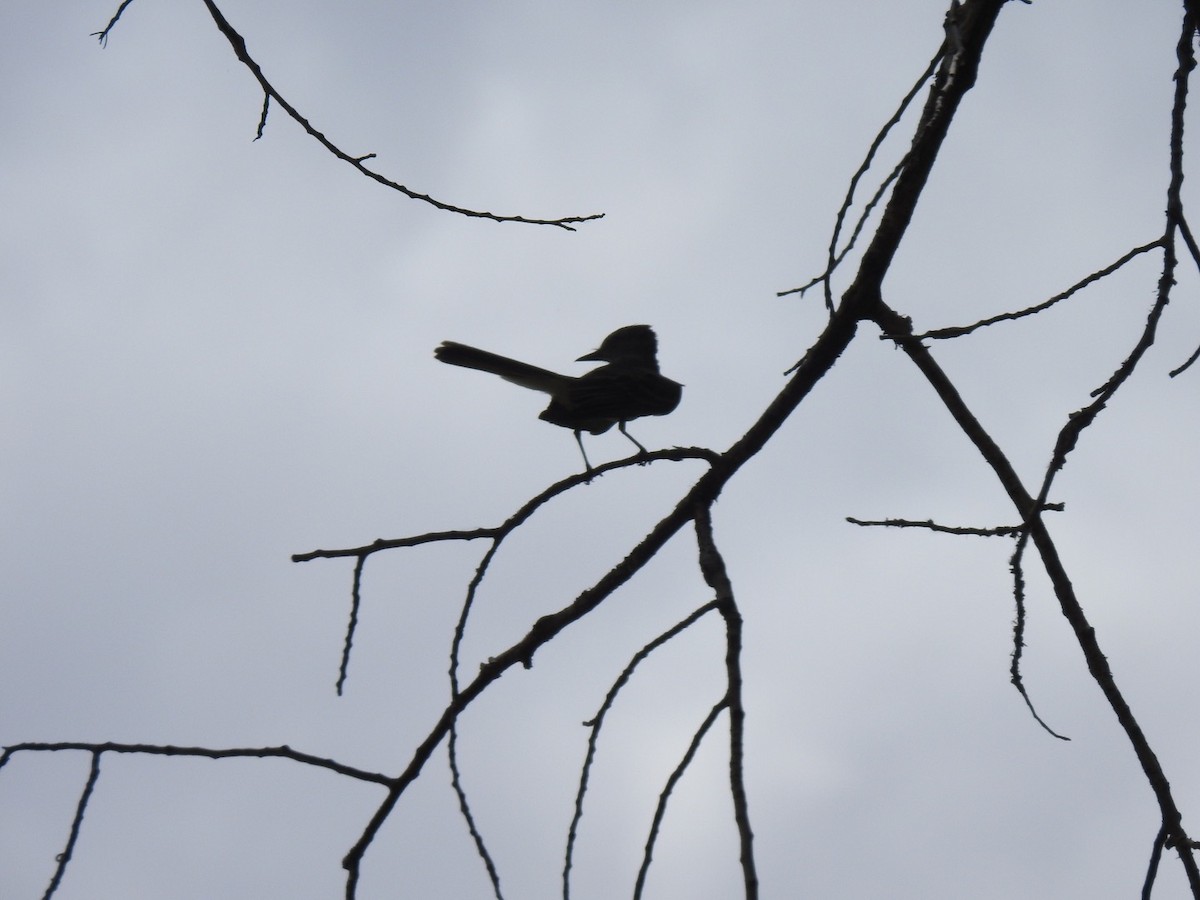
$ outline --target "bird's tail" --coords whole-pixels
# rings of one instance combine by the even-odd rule
[[[435,357],[445,363],[492,373],[520,386],[554,395],[566,389],[575,379],[516,360],[456,342],[446,341],[434,350]]]

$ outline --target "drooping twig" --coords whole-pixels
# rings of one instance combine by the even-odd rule
[[[128,6],[134,1],[132,0],[122,0],[117,10],[103,29],[97,32],[92,33],[91,36],[97,37],[101,47],[106,46],[109,34],[115,26]]]
[[[445,202],[432,196],[410,188],[368,167],[365,163],[377,155],[373,153],[353,155],[344,151],[317,128],[290,103],[281,94],[267,78],[261,67],[248,51],[245,39],[229,22],[213,0],[202,0],[218,28],[231,45],[238,60],[249,69],[263,91],[264,99],[256,131],[255,141],[262,137],[272,101],[335,157],[351,166],[364,176],[391,190],[444,211],[469,217],[495,221],[552,226],[575,232],[577,225],[603,218],[603,213],[550,218],[537,218],[511,214],[501,214],[469,208]],[[123,0],[104,30],[94,33],[102,45],[106,45],[109,35],[132,0]]]
[[[653,856],[653,851],[671,794],[691,763],[704,738],[720,714],[726,707],[726,700],[722,699],[714,705],[694,733],[691,741],[682,758],[670,775],[658,799],[643,854],[643,860],[638,872],[633,893],[634,900],[638,900],[642,897],[646,879]]]
[[[723,558],[715,542],[710,507],[697,505],[695,519],[701,572],[707,584],[714,590],[718,607],[726,626],[726,667],[727,687],[724,702],[730,717],[730,788],[733,801],[735,822],[739,836],[740,859],[746,900],[758,900],[758,879],[753,847],[753,835],[750,823],[748,798],[745,785],[745,756],[744,752],[745,716],[741,662],[742,638],[742,620]]]
[[[550,219],[526,217],[519,215],[504,215],[462,207],[438,200],[429,195],[411,189],[369,168],[365,164],[374,154],[353,156],[345,152],[318,130],[285,99],[268,80],[259,65],[249,54],[244,38],[235,30],[212,0],[203,0],[218,28],[230,43],[238,59],[251,71],[266,96],[280,107],[311,136],[336,157],[350,165],[365,176],[412,199],[423,202],[442,210],[470,217],[489,219],[494,221],[556,226],[573,232],[575,225],[604,217],[603,213]],[[264,101],[264,106],[258,132],[261,136],[265,121],[268,101]]]
[[[1020,664],[1025,646],[1024,639],[1027,617],[1027,612],[1023,566],[1024,549],[1027,545],[1025,541],[1019,540],[1010,559],[1010,570],[1013,580],[1013,593],[1015,610],[1013,628],[1013,647],[1010,666],[1010,681],[1021,696],[1034,720],[1049,734],[1057,739],[1069,742],[1070,738],[1055,731],[1040,715],[1034,705],[1023,678]]]
[[[462,783],[461,772],[458,763],[457,748],[458,732],[456,720],[449,730],[447,742],[447,752],[451,778],[451,784],[459,804],[460,814],[466,824],[470,835],[490,881],[496,900],[504,900],[500,882],[499,872],[472,813],[467,793]]]
[[[572,867],[579,825],[583,815],[583,806],[604,720],[620,692],[629,681],[637,667],[658,648],[685,631],[696,622],[718,607],[715,600],[698,608],[682,620],[653,639],[637,651],[610,688],[596,714],[583,724],[590,729],[585,757],[580,772],[580,779],[575,801],[573,817],[568,828],[563,875],[563,900],[570,900],[570,871]]]
[[[100,751],[92,751],[91,756],[89,775],[80,796],[71,826],[67,843],[62,853],[58,855],[56,868],[49,885],[43,896],[43,900],[49,900],[56,892],[65,873],[67,865],[72,857],[82,826],[84,816],[91,796],[100,775]]]
[[[819,283],[824,283],[826,309],[833,311],[832,289],[830,280],[834,272],[854,246],[871,212],[881,199],[887,187],[895,180],[903,166],[903,160],[881,184],[870,201],[866,205],[846,245],[839,252],[838,245],[846,216],[853,202],[859,181],[864,177],[890,131],[901,119],[917,95],[933,74],[944,50],[940,47],[924,71],[901,101],[894,113],[882,127],[872,142],[863,161],[852,177],[840,208],[836,216],[828,250],[826,270],[802,286],[778,292],[777,296],[781,297],[796,293],[802,294]]]

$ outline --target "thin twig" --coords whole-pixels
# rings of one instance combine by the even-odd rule
[[[451,774],[451,784],[458,800],[460,811],[476,849],[477,854],[483,863],[497,900],[503,900],[499,874],[494,860],[475,821],[466,791],[462,784],[460,769],[458,765],[457,748],[458,733],[456,720],[449,731],[447,744],[448,762]]]
[[[92,33],[90,36],[97,37],[99,42],[102,47],[106,46],[109,35],[126,9],[134,0],[122,0],[118,8],[105,27],[100,31]]]
[[[629,681],[637,667],[657,649],[686,630],[704,616],[718,608],[717,602],[713,601],[701,606],[675,625],[660,634],[637,651],[609,689],[597,713],[583,724],[590,729],[584,761],[581,767],[579,786],[576,795],[573,815],[568,830],[564,859],[563,880],[563,900],[570,900],[570,871],[572,867],[579,825],[583,815],[583,806],[604,720],[620,692]]]
[[[1025,600],[1025,585],[1022,561],[1025,541],[1018,541],[1010,561],[1010,570],[1013,580],[1013,594],[1015,611],[1013,629],[1013,647],[1010,666],[1010,681],[1021,696],[1034,720],[1051,736],[1068,742],[1070,738],[1055,731],[1042,718],[1035,707],[1026,687],[1021,671],[1020,664],[1025,644],[1024,639],[1027,617],[1027,608]]]
[[[1180,208],[1177,215],[1177,220],[1179,231],[1182,236],[1194,263],[1200,268],[1200,249],[1191,231],[1186,217]],[[1184,363],[1169,372],[1169,377],[1173,378],[1185,371],[1200,357],[1200,346]]]
[[[470,217],[488,219],[493,221],[555,226],[573,232],[578,224],[603,218],[604,213],[548,219],[527,217],[519,215],[504,215],[462,207],[438,200],[429,195],[411,189],[367,167],[364,163],[376,154],[369,154],[354,156],[345,152],[317,129],[276,90],[247,50],[245,39],[235,30],[212,0],[203,0],[218,28],[230,43],[237,57],[254,75],[265,95],[264,104],[255,139],[261,137],[265,124],[269,101],[273,100],[280,107],[311,136],[337,158],[352,166],[363,175],[386,187],[415,200],[421,201],[441,210]]]
[[[753,834],[750,822],[748,798],[745,783],[745,715],[741,661],[743,621],[734,596],[732,585],[724,561],[715,541],[709,507],[697,505],[695,518],[700,568],[705,581],[715,592],[719,609],[726,625],[726,663],[727,689],[724,701],[730,713],[730,757],[729,761],[730,787],[739,839],[740,858],[745,900],[757,900],[759,885],[753,847]]]
[[[574,232],[577,225],[603,218],[603,213],[552,218],[535,218],[518,215],[504,215],[450,204],[405,186],[367,167],[364,163],[376,157],[375,153],[352,155],[344,151],[319,130],[280,94],[267,78],[259,65],[249,54],[245,40],[232,26],[212,0],[203,1],[218,28],[231,45],[237,57],[250,71],[258,82],[264,95],[254,140],[259,140],[264,133],[272,100],[332,155],[355,168],[359,173],[390,189],[444,211],[474,218],[486,219],[491,221],[553,226]],[[102,30],[94,33],[102,46],[106,46],[109,35],[132,0],[122,0],[116,12]]]
[[[862,520],[848,515],[845,520],[852,524],[865,527],[880,527],[919,528],[947,534],[991,537],[996,536],[1011,537],[1021,532],[1024,526],[999,526],[988,528],[965,526],[949,526],[937,524],[931,520],[920,521],[894,518],[879,520]]]
[[[653,851],[670,796],[692,761],[703,739],[727,704],[726,699],[722,699],[713,706],[694,734],[688,747],[680,761],[672,772],[659,796],[644,850],[642,863],[639,869],[633,893],[634,900],[640,900],[653,856]]]
[[[49,900],[56,892],[65,874],[66,868],[73,854],[82,826],[83,819],[91,796],[100,775],[100,751],[92,751],[89,775],[78,802],[71,826],[67,843],[62,853],[58,855],[56,869],[49,885],[43,895],[43,900]]]
[[[335,688],[337,696],[342,696],[344,686],[347,676],[354,635],[356,631],[361,603],[361,588],[363,571],[368,554],[362,554],[357,557],[352,577],[351,602],[341,661],[339,667],[339,673]]]
[[[954,326],[935,329],[914,335],[915,339],[947,339],[963,336],[981,328],[1005,321],[1011,321],[1039,313],[1070,297],[1090,285],[1112,274],[1141,254],[1163,247],[1163,241],[1161,237],[1149,243],[1136,247],[1111,264],[1090,274],[1062,292],[1036,305],[1018,311],[1001,313],[966,326]],[[881,339],[887,339],[889,335],[881,335]]]
[[[865,176],[890,131],[901,119],[913,100],[935,71],[945,50],[941,47],[891,116],[876,135],[871,144],[864,159],[852,177],[836,217],[827,255],[826,270],[802,286],[778,292],[777,296],[781,297],[796,293],[803,295],[807,290],[818,284],[824,283],[826,308],[832,312],[833,302],[830,280],[836,269],[852,249],[871,211],[882,196],[887,187],[898,175],[903,166],[903,158],[880,186],[860,217],[847,245],[839,251],[837,247],[846,216],[853,202],[859,181]]]
[[[391,776],[346,765],[329,758],[325,758],[295,750],[286,745],[270,747],[235,748],[217,748],[169,745],[135,744],[112,742],[24,742],[6,747],[0,757],[0,768],[19,752],[49,752],[82,751],[93,753],[139,754],[178,757],[195,757],[213,759],[246,758],[280,758],[331,771],[336,774],[367,782],[388,786],[395,782]]]

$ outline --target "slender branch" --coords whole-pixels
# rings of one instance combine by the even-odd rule
[[[694,734],[688,747],[680,761],[669,777],[659,797],[644,850],[642,863],[638,873],[633,894],[634,900],[638,900],[642,897],[646,878],[652,859],[653,851],[670,796],[692,761],[703,739],[728,703],[723,699],[712,707]]]
[[[1184,239],[1185,244],[1194,263],[1200,268],[1200,249],[1191,231],[1186,218],[1180,208],[1177,214],[1177,222],[1180,233]],[[1200,347],[1183,364],[1169,372],[1169,376],[1174,378],[1190,367],[1200,356]]]
[[[390,189],[444,211],[501,222],[515,222],[528,224],[556,226],[572,232],[576,225],[604,217],[602,213],[549,219],[530,218],[519,215],[504,215],[457,206],[436,199],[431,196],[411,189],[367,167],[364,163],[375,154],[352,156],[333,143],[279,93],[266,77],[258,63],[249,55],[244,38],[235,30],[212,0],[203,0],[218,28],[230,43],[237,57],[252,73],[267,97],[279,106],[312,137],[337,158],[352,166],[363,175]],[[264,99],[264,107],[258,130],[258,137],[263,133],[268,103]]]
[[[648,464],[657,460],[678,461],[697,459],[714,464],[721,456],[715,451],[700,447],[678,447],[641,454],[595,466],[590,473],[584,472],[572,475],[551,485],[525,503],[522,507],[499,526],[462,530],[441,531],[394,539],[379,539],[369,544],[354,547],[328,550],[320,549],[292,555],[291,562],[306,562],[321,558],[326,559],[365,556],[384,550],[418,546],[426,543],[501,538],[512,531],[548,501],[576,486],[589,483],[597,477],[611,471]]]
[[[534,218],[521,215],[507,215],[464,207],[445,202],[401,184],[366,166],[368,160],[375,158],[375,153],[351,155],[334,143],[283,97],[267,78],[260,66],[248,52],[245,39],[229,22],[213,0],[202,0],[218,28],[228,41],[237,57],[250,71],[259,84],[264,94],[263,104],[256,130],[255,141],[263,137],[272,100],[309,135],[316,140],[332,155],[351,166],[364,176],[411,199],[425,203],[440,210],[473,218],[487,219],[492,221],[552,226],[575,232],[577,225],[603,218],[603,213],[552,218]],[[132,0],[123,0],[116,12],[102,30],[94,33],[102,46],[106,46],[109,35]]]
[[[821,283],[825,285],[825,301],[827,309],[833,311],[833,301],[830,280],[834,272],[854,246],[870,214],[903,166],[903,160],[881,184],[872,199],[866,205],[845,247],[838,251],[837,247],[847,213],[853,203],[858,184],[870,168],[875,157],[891,130],[901,119],[921,89],[933,74],[943,54],[943,48],[939,48],[924,71],[901,101],[898,107],[881,128],[872,142],[863,161],[852,177],[836,217],[827,255],[826,270],[802,286],[778,292],[780,298],[797,292],[802,296],[809,289]]]
[[[726,624],[726,663],[727,689],[724,702],[730,713],[730,757],[729,761],[730,787],[738,833],[745,900],[757,900],[759,886],[753,849],[753,833],[750,823],[748,801],[745,783],[745,715],[741,658],[743,624],[723,558],[717,547],[713,533],[710,509],[706,506],[697,506],[695,519],[701,572],[706,582],[715,592],[717,605]]]
[[[930,520],[919,521],[893,518],[882,520],[863,520],[848,516],[845,518],[849,523],[865,527],[877,527],[922,528],[936,532],[949,534],[992,537],[996,536],[1007,537],[1015,536],[1023,530],[1023,526],[1000,526],[989,528],[984,528],[964,526],[950,526],[940,525]]]
[[[1165,822],[1160,828],[1154,840],[1141,895],[1142,900],[1151,900],[1153,885],[1155,881],[1163,850],[1168,837],[1168,830]]]
[[[97,37],[99,42],[102,47],[106,46],[109,35],[126,9],[134,0],[122,0],[118,8],[105,27],[100,31],[92,33],[90,36]]]
[[[1113,263],[1088,275],[1064,291],[1036,305],[1018,311],[1001,313],[966,326],[945,327],[924,332],[914,335],[918,339],[947,339],[963,336],[981,328],[1005,321],[1011,321],[1039,313],[1070,297],[1090,285],[1112,274],[1140,255],[1163,246],[1163,238],[1161,237],[1149,243],[1133,248]],[[881,339],[887,339],[889,335],[881,335]]]
[[[358,780],[388,786],[394,781],[390,776],[345,765],[334,760],[294,750],[286,745],[268,747],[220,749],[216,748],[106,742],[25,742],[8,746],[0,756],[0,768],[20,752],[45,752],[84,751],[95,754],[108,753],[190,757],[218,759],[253,757],[258,758],[282,758],[323,769]]]
[[[583,724],[590,729],[585,758],[581,768],[580,780],[575,800],[574,811],[568,830],[563,875],[563,900],[570,900],[570,871],[572,867],[579,825],[582,819],[584,801],[603,723],[620,692],[629,681],[637,667],[657,649],[686,630],[697,621],[718,608],[717,602],[713,601],[701,606],[675,625],[660,634],[637,651],[610,688],[596,714]]]
[[[490,539],[493,544],[483,558],[469,587],[452,643],[450,673],[452,692],[457,691],[458,650],[464,636],[466,624],[476,591],[501,542],[546,503],[570,489],[588,483],[604,473],[634,465],[644,465],[657,460],[681,461],[688,459],[700,459],[712,463],[718,458],[716,453],[705,448],[691,447],[656,451],[606,463],[587,472],[570,476],[550,486],[528,501],[499,526],[464,530],[441,531],[394,539],[379,539],[367,545],[331,550],[316,550],[292,555],[292,562],[303,562],[321,558],[338,558],[353,557],[356,561],[352,578],[350,612],[336,687],[337,694],[341,696],[345,685],[361,599],[360,592],[363,571],[367,557],[383,550],[413,547],[436,542]]]
[[[56,868],[49,885],[43,895],[43,900],[49,900],[56,892],[65,874],[66,868],[71,858],[81,830],[84,816],[93,791],[100,775],[100,751],[92,751],[89,774],[78,802],[71,826],[67,843],[62,853],[58,855]]]
[[[1013,629],[1013,648],[1010,667],[1010,681],[1021,696],[1034,720],[1052,737],[1068,742],[1070,738],[1055,731],[1040,715],[1034,705],[1024,681],[1020,666],[1025,645],[1024,638],[1027,616],[1023,560],[1026,543],[1023,539],[1018,541],[1010,560],[1010,570],[1013,580],[1013,594],[1015,611]]]
[[[498,870],[474,818],[466,791],[462,784],[460,769],[458,765],[457,748],[458,733],[456,721],[450,729],[447,744],[448,762],[451,774],[451,784],[458,800],[460,811],[476,849],[477,854],[483,863],[497,900],[504,900]]]
[[[384,550],[419,546],[423,544],[448,541],[467,541],[495,537],[495,529],[487,528],[434,532],[408,537],[393,539],[378,539],[370,544],[348,548],[326,550],[320,549],[292,555],[291,562],[305,562],[317,559],[327,559],[351,557],[364,558],[374,553]]]
[[[351,604],[337,681],[335,686],[336,694],[342,697],[344,685],[348,674],[349,662],[361,604],[361,591],[362,577],[367,555],[363,554],[357,557],[352,577]]]

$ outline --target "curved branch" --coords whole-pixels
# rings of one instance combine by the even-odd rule
[[[1164,238],[1160,237],[1151,242],[1134,248],[1113,263],[1088,275],[1067,289],[1038,304],[1018,311],[1001,313],[965,326],[944,327],[923,332],[913,336],[918,339],[945,339],[963,336],[981,328],[1005,321],[1011,321],[1039,313],[1070,297],[1081,290],[1115,272],[1141,254],[1164,247]],[[888,335],[880,335],[881,339],[887,340]]]
[[[355,156],[345,152],[318,129],[280,94],[267,78],[259,65],[249,54],[245,40],[232,26],[212,0],[202,0],[218,28],[231,45],[237,58],[248,68],[258,82],[264,94],[255,140],[262,138],[272,100],[313,138],[335,157],[351,166],[364,176],[411,199],[423,202],[440,210],[469,217],[502,222],[555,226],[568,231],[575,231],[577,225],[603,218],[604,213],[551,218],[536,218],[510,214],[501,214],[454,205],[407,187],[364,165],[377,154],[371,153]],[[116,12],[102,30],[92,34],[104,47],[112,30],[132,0],[122,0]]]
[[[477,218],[489,219],[494,221],[556,226],[573,232],[577,224],[602,218],[604,213],[548,219],[529,218],[521,215],[504,215],[462,207],[447,203],[404,186],[366,167],[365,161],[375,156],[371,154],[356,157],[346,153],[319,131],[272,86],[256,61],[249,55],[244,38],[233,28],[212,0],[203,0],[218,28],[230,43],[237,57],[252,73],[266,96],[257,134],[261,136],[265,124],[269,100],[273,100],[312,137],[336,157],[352,166],[363,175],[412,199],[424,202],[441,210]]]
[[[570,871],[572,867],[579,825],[583,815],[583,803],[588,787],[590,776],[598,745],[599,736],[606,716],[616,700],[617,696],[628,682],[636,669],[655,650],[680,634],[704,616],[718,608],[717,601],[710,601],[697,609],[675,625],[659,635],[636,652],[609,689],[597,713],[583,724],[590,729],[585,758],[580,771],[580,781],[575,800],[574,814],[568,829],[563,876],[563,899],[570,900]]]
[[[643,895],[645,881],[652,859],[653,851],[670,796],[694,758],[703,739],[727,704],[727,700],[723,698],[714,705],[696,730],[690,743],[679,763],[672,772],[659,796],[644,850],[642,864],[639,869],[633,893],[634,900],[639,900]]]

